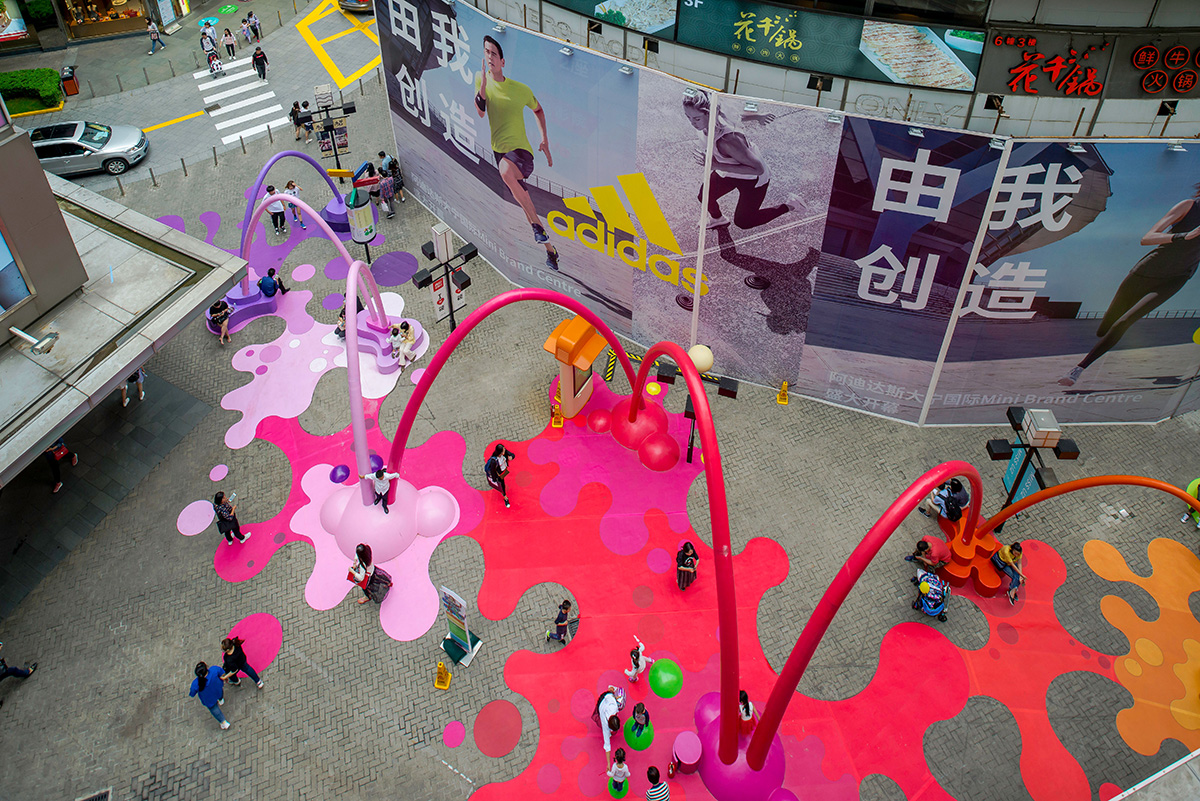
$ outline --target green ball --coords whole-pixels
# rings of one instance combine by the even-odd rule
[[[616,790],[614,781],[610,779],[607,784],[610,795],[613,799],[621,799],[629,794],[631,782],[628,778],[623,784],[623,788],[619,791]]]
[[[667,658],[660,658],[653,663],[649,671],[649,681],[652,691],[661,698],[673,698],[682,690],[682,672],[677,663]]]
[[[654,732],[653,723],[649,722],[642,732],[640,737],[635,736],[633,731],[634,723],[632,716],[625,721],[624,728],[624,739],[627,746],[638,751],[643,751],[650,747],[654,737]]]

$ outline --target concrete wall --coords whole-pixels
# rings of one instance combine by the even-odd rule
[[[0,345],[12,338],[8,326],[22,327],[39,318],[86,283],[86,272],[27,134],[20,132],[0,142],[0,175],[4,176],[3,189],[0,193],[0,216],[7,232],[6,241],[24,270],[34,297],[5,318],[0,334]]]
[[[1157,116],[1160,100],[1152,98],[1130,100],[1005,96],[1003,109],[1008,116],[997,124],[995,112],[985,111],[986,94],[942,91],[834,77],[831,90],[820,95],[807,88],[811,73],[731,57],[659,40],[657,53],[646,53],[643,35],[603,23],[600,34],[588,34],[586,17],[543,2],[541,18],[537,0],[464,0],[495,17],[577,44],[721,90],[749,97],[788,102],[919,123],[1011,135],[1103,137],[1159,136],[1166,118]],[[991,22],[1030,22],[1079,26],[1079,22],[1106,27],[1142,27],[1148,23],[1155,0],[993,0]],[[1200,136],[1200,97],[1180,99],[1163,136],[1184,138]],[[1156,24],[1200,26],[1200,0],[1157,0]]]

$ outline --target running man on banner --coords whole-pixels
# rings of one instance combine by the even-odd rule
[[[542,141],[537,149],[545,155],[548,166],[554,166],[548,139],[545,111],[528,86],[505,76],[503,72],[505,61],[501,45],[492,36],[484,36],[483,68],[476,78],[475,106],[480,118],[486,117],[490,126],[493,155],[502,179],[523,211],[533,231],[534,240],[546,248],[546,265],[553,270],[559,270],[557,249],[549,243],[549,236],[537,214],[525,181],[532,175],[535,165],[533,149],[527,136],[523,112],[526,106],[534,112]]]

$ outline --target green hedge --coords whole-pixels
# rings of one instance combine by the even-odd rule
[[[0,73],[0,95],[7,99],[24,97],[36,100],[48,107],[57,105],[62,99],[60,79],[56,70],[48,68],[40,68]]]

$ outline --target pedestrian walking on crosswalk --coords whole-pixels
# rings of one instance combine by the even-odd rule
[[[252,62],[261,80],[267,81],[266,75],[269,62],[261,47],[257,47],[252,57]]]
[[[221,40],[225,46],[228,54],[231,61],[236,59],[236,40],[229,28],[225,28]]]

